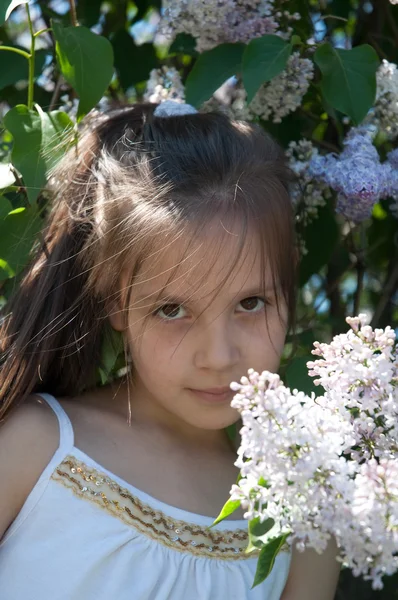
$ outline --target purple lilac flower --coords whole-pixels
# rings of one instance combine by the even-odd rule
[[[333,154],[315,157],[310,165],[310,172],[312,176],[325,182],[338,193],[336,210],[348,218],[358,223],[371,216],[374,205],[382,198],[390,195],[393,189],[398,191],[398,178],[397,173],[393,166],[392,162],[381,164],[377,150],[373,144],[370,136],[366,131],[353,129],[344,140],[344,149],[340,156]],[[395,154],[391,159],[397,160]]]

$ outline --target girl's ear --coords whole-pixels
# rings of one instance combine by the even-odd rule
[[[108,318],[112,328],[117,331],[121,332],[125,331],[126,327],[127,327],[125,315],[125,311],[121,308],[121,303],[114,301],[109,307]]]

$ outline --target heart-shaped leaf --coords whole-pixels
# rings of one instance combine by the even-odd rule
[[[56,53],[59,66],[64,77],[76,91],[79,97],[79,104],[77,114],[78,121],[98,103],[104,94],[113,76],[113,51],[111,43],[104,37],[96,34],[84,26],[72,27],[62,27],[59,23],[52,21],[53,32],[56,39]]]
[[[278,36],[274,35],[266,35],[251,40],[244,52],[242,63],[242,73],[243,83],[247,93],[247,103],[251,101],[262,84],[270,80],[284,70],[288,59],[292,51],[293,46]]]
[[[349,50],[334,48],[329,42],[319,46],[314,55],[314,60],[322,72],[321,89],[326,100],[332,107],[349,116],[356,124],[360,123],[374,104],[376,92],[376,71],[379,65],[379,59],[374,49],[369,45],[365,44]]]
[[[210,98],[213,93],[226,81],[240,70],[245,45],[240,43],[235,44],[231,43],[227,44],[222,44],[208,51],[201,53],[187,79],[185,88],[186,98],[186,102],[197,107]]]

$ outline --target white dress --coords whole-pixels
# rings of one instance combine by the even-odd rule
[[[137,489],[101,466],[74,445],[73,429],[69,418],[57,400],[48,394],[41,394],[57,415],[60,428],[60,442],[59,447],[28,497],[20,512],[0,542],[0,600],[256,600],[279,600],[287,578],[291,556],[288,548],[278,556],[270,575],[263,583],[251,590],[258,557],[243,553],[247,543],[247,522],[243,520],[227,520],[208,530],[214,519],[189,512],[166,504]]]

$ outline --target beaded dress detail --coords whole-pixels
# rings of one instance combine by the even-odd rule
[[[70,454],[56,469],[52,475],[52,479],[70,489],[78,496],[96,504],[129,525],[134,527],[141,533],[166,546],[198,556],[204,556],[231,560],[251,558],[245,551],[248,541],[247,530],[218,531],[213,529],[209,530],[199,526],[170,518],[162,512],[154,510],[105,474],[101,473],[78,460]]]

